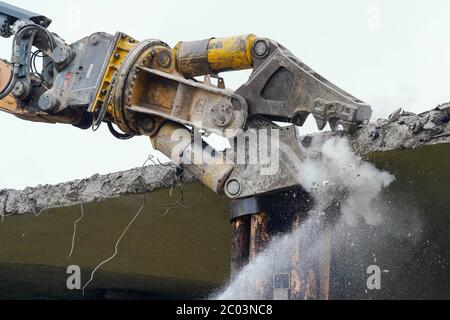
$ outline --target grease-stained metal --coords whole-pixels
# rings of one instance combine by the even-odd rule
[[[235,70],[251,69],[253,65],[252,47],[257,36],[251,34],[247,35],[222,38],[213,38],[204,40],[196,41],[179,42],[174,49],[177,62],[177,68],[180,73],[187,77],[192,77],[217,73]]]

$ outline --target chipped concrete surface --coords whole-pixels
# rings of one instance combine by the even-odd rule
[[[359,131],[353,142],[353,146],[356,152],[363,154],[367,154],[373,152],[407,149],[413,149],[422,145],[429,145],[450,142],[450,102],[438,107],[433,110],[419,114],[404,111],[395,113],[387,120],[381,119]]]
[[[106,199],[116,198],[124,194],[130,194],[143,193],[170,186],[176,181],[186,179],[185,175],[178,176],[175,167],[159,165],[157,166],[151,166],[105,175],[95,175],[87,179],[79,180],[53,185],[37,186],[33,188],[29,187],[21,191],[8,189],[0,190],[0,216],[15,214],[31,213],[38,214],[43,210],[51,208],[71,206],[81,202],[85,203],[96,202]]]
[[[21,191],[13,190],[0,190],[0,216],[30,213],[38,214],[43,210],[51,208],[71,206],[81,202],[85,203],[96,202],[107,199],[116,198],[124,194],[137,194],[170,186],[178,179],[187,179],[183,176],[178,178],[175,166],[166,166],[158,165],[105,175],[95,175],[87,179],[80,180],[54,185],[37,186],[33,188],[27,188]],[[419,114],[397,110],[387,119],[380,119],[358,130],[355,135],[350,137],[354,151],[363,156],[371,153],[407,149],[413,149],[420,146],[444,143],[450,143],[450,103],[446,103],[430,111]],[[324,132],[303,137],[302,141],[305,145],[322,141],[334,134],[330,132]]]
[[[431,145],[443,143],[450,143],[450,102],[436,107],[435,109],[420,114],[416,114],[398,109],[387,119],[380,119],[356,131],[354,135],[349,137],[352,143],[353,148],[357,154],[364,156],[376,152],[382,152],[395,150],[412,149],[425,145]],[[320,143],[330,137],[334,133],[328,132],[310,135],[303,138],[303,143],[309,146],[314,140],[314,143]],[[344,133],[338,133],[340,136]]]

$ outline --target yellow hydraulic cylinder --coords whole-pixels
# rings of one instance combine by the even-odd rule
[[[251,34],[249,35],[237,36],[222,38],[213,38],[205,40],[183,42],[179,42],[174,49],[177,63],[177,68],[180,73],[187,77],[192,77],[228,71],[250,69],[253,67],[252,51],[253,44],[257,37]]]

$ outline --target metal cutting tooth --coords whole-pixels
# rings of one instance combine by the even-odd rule
[[[329,120],[329,124],[332,131],[335,132],[338,130],[340,123],[339,124],[339,119],[337,118],[332,118]]]
[[[315,121],[316,119],[317,126],[319,130],[323,130],[326,126],[327,125],[327,121],[322,117],[315,115],[314,114]]]

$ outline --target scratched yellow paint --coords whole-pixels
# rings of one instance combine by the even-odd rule
[[[207,53],[209,65],[211,69],[217,71],[236,70],[251,69],[253,64],[252,53],[252,47],[256,37],[255,35],[251,34],[250,35],[236,36],[232,37],[212,39],[209,44]]]
[[[129,52],[139,41],[129,42],[130,38],[126,37],[119,37],[117,41],[116,46],[111,55],[108,65],[105,70],[105,74],[103,76],[102,82],[96,95],[94,102],[93,102],[89,111],[92,112],[98,111],[103,102],[102,91],[108,89],[112,80],[113,75],[120,67],[125,60]],[[113,108],[112,106],[108,106],[108,114],[112,112]],[[116,53],[120,54],[116,57],[115,55]]]

